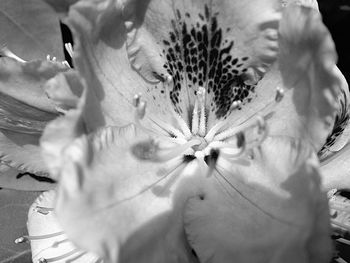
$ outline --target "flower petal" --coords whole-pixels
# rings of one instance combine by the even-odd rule
[[[66,149],[63,157],[65,161],[60,177],[60,184],[56,209],[59,220],[69,237],[80,246],[88,250],[95,252],[110,262],[195,262],[185,238],[182,222],[182,210],[186,200],[197,192],[196,176],[192,174],[195,169],[191,166],[183,171],[184,165],[182,159],[169,163],[153,163],[142,161],[135,157],[131,150],[135,142],[135,138],[142,141],[145,136],[140,133],[132,126],[122,128],[106,128],[94,135],[89,140],[84,136],[79,138]]]
[[[237,1],[219,1],[215,2],[191,1],[185,4],[177,1],[127,1],[114,5],[112,1],[90,1],[82,1],[73,7],[68,22],[77,37],[75,64],[91,89],[95,91],[101,103],[107,124],[118,125],[126,124],[133,121],[133,108],[131,104],[134,95],[140,93],[147,102],[147,116],[157,117],[163,120],[170,120],[172,107],[180,113],[185,121],[189,121],[189,111],[193,108],[196,92],[199,86],[205,86],[208,92],[207,107],[210,112],[209,122],[225,116],[232,102],[229,98],[249,100],[246,93],[252,93],[241,82],[245,71],[249,68],[260,76],[277,55],[277,31],[280,2],[273,0],[243,2]],[[232,85],[236,87],[235,96],[227,96],[230,92]],[[181,33],[179,27],[186,31]]]
[[[342,91],[343,77],[336,66],[336,54],[333,42],[328,31],[322,22],[319,12],[312,8],[294,5],[288,5],[284,10],[279,30],[280,34],[280,53],[278,61],[278,65],[274,65],[259,83],[258,92],[266,91],[259,101],[268,100],[275,106],[266,108],[262,107],[260,112],[268,121],[270,135],[286,135],[296,138],[307,138],[318,152],[321,149],[328,135],[331,131],[338,105],[338,98]],[[274,102],[277,87],[284,89],[284,99],[278,103]]]
[[[10,167],[4,164],[0,164],[0,188],[20,190],[29,191],[40,191],[53,189],[56,186],[53,181],[47,178],[43,177],[36,176],[32,174],[22,172],[16,169]]]
[[[232,258],[237,262],[329,262],[331,254],[331,246],[328,209],[326,195],[320,191],[320,179],[316,168],[317,164],[317,159],[305,142],[296,141],[285,137],[268,137],[260,148],[253,151],[252,159],[242,158],[241,162],[229,162],[219,158],[217,172],[204,190],[204,199],[194,198],[187,203],[184,217],[186,232],[190,243],[200,258],[201,262],[232,262]]]
[[[43,87],[45,82],[59,72],[67,70],[62,64],[43,61],[35,61],[22,63],[9,58],[2,57],[0,60],[0,115],[2,116],[0,120],[0,155],[1,161],[17,169],[27,172],[35,173],[42,176],[46,170],[41,158],[38,146],[38,141],[47,122],[58,116],[58,114],[53,103],[46,97]]]
[[[29,210],[27,225],[29,236],[24,238],[29,238],[32,251],[32,258],[33,262],[39,262],[39,260],[47,260],[44,262],[52,262],[91,263],[103,262],[93,253],[84,251],[76,247],[67,237],[57,221],[53,208],[55,197],[55,191],[48,191],[40,195],[31,206]]]
[[[277,41],[277,31],[280,5],[278,1],[271,0],[242,2],[238,1],[189,1],[181,3],[177,1],[161,1],[153,0],[141,5],[142,1],[132,0],[126,2],[123,15],[127,32],[127,50],[132,67],[149,81],[158,82],[163,77],[170,74],[173,78],[173,85],[169,94],[176,109],[188,123],[188,112],[192,110],[195,103],[195,95],[199,87],[204,87],[208,95],[206,102],[209,120],[208,124],[209,128],[214,124],[215,120],[226,117],[229,112],[231,103],[236,100],[247,102],[253,91],[251,86],[243,83],[243,77],[247,71],[257,75],[263,75],[271,62],[275,60],[278,48]]]

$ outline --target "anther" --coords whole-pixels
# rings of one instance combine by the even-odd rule
[[[275,100],[277,103],[281,101],[283,99],[284,95],[284,89],[280,87],[277,87],[276,89],[276,93]]]
[[[240,100],[235,100],[237,101],[233,101],[231,105],[231,110],[237,109],[238,108],[242,105],[242,101]]]
[[[67,67],[70,68],[71,68],[71,67],[67,61],[66,60],[64,61],[60,62]]]
[[[133,105],[136,109],[136,119],[137,121],[143,119],[144,115],[145,117],[146,107],[146,101],[141,100],[141,93],[137,94],[133,97],[133,102],[132,100]]]
[[[138,107],[140,103],[141,97],[141,93],[137,94],[135,94],[133,98],[133,105],[134,107]]]
[[[173,80],[172,76],[171,75],[167,75],[165,78],[165,82],[166,84],[170,84]]]
[[[25,243],[29,241],[27,238],[23,237],[18,237],[20,238],[15,239],[14,243],[15,241],[15,244]]]
[[[47,260],[45,258],[41,258],[36,262],[41,263],[47,263]]]

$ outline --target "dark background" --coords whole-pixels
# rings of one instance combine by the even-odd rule
[[[350,18],[350,0],[318,0],[320,11],[322,15],[324,22],[328,28],[334,40],[338,55],[338,66],[346,78],[348,83],[350,83]],[[345,260],[345,262],[350,262],[350,246],[348,245],[337,243],[336,246],[339,252],[339,256]],[[350,197],[349,193],[347,193],[347,197]],[[343,261],[333,261],[341,263]]]
[[[319,0],[319,5],[320,11],[323,17],[324,22],[330,31],[335,43],[338,54],[338,66],[343,73],[346,78],[348,83],[350,83],[350,24],[350,0]]]

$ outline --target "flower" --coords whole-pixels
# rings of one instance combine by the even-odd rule
[[[229,262],[233,260],[239,262],[328,262],[331,255],[329,216],[326,196],[321,187],[317,152],[325,153],[323,146],[331,131],[345,84],[341,74],[335,65],[336,57],[333,43],[316,10],[314,1],[298,1],[299,5],[282,1],[265,0],[239,1],[137,1],[87,0],[78,2],[72,7],[67,21],[75,37],[74,63],[76,70],[59,74],[47,82],[46,91],[56,107],[65,113],[46,126],[41,142],[43,157],[52,177],[59,181],[56,196],[55,215],[66,235],[81,250],[94,252],[107,262]],[[65,252],[58,259],[65,259]]]

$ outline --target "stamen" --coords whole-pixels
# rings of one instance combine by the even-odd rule
[[[165,78],[165,82],[163,82],[163,86],[166,91],[165,94],[167,103],[175,119],[186,139],[190,139],[192,136],[192,135],[191,131],[186,123],[183,119],[179,114],[175,112],[173,105],[170,99],[170,91],[169,87],[170,85],[173,81],[173,79],[171,75],[167,75]]]
[[[277,87],[276,89],[276,93],[275,100],[277,103],[281,101],[282,101],[282,100],[284,96],[284,89],[280,87]]]
[[[69,252],[65,254],[60,255],[60,256],[49,258],[40,258],[38,261],[38,263],[48,263],[58,261],[66,258],[78,252],[80,252],[80,250],[78,249],[74,249]]]
[[[135,126],[142,130],[146,133],[151,135],[152,136],[156,136],[157,138],[161,137],[162,139],[167,140],[171,142],[176,142],[179,138],[181,143],[181,139],[185,139],[185,136],[181,132],[170,125],[162,121],[153,119],[154,118],[148,118],[151,122],[161,129],[161,130],[163,134],[160,134],[154,130],[151,130],[143,126],[140,121],[144,118],[146,110],[146,101],[142,101],[141,94],[136,94],[133,98],[133,99],[132,103],[135,108],[134,122]],[[174,135],[177,138],[173,138]],[[166,132],[166,134],[163,133]]]
[[[200,107],[200,113],[199,128],[198,135],[203,136],[205,136],[206,132],[206,119],[205,106],[205,102],[206,92],[205,88],[201,87],[200,86],[197,92],[197,97],[198,103]]]
[[[161,149],[153,142],[152,141],[148,142],[139,143],[133,146],[132,149],[132,153],[138,158],[142,160],[147,160],[157,162],[163,162],[168,161],[177,157],[181,154],[188,150],[190,150],[193,146],[202,144],[200,143],[202,142],[198,139],[193,139],[184,144],[179,145],[167,150]]]
[[[16,55],[5,46],[6,47],[3,47],[0,51],[0,55],[14,59],[19,62],[23,63],[27,62],[26,61]]]
[[[182,118],[182,117],[175,112],[173,111],[175,118],[178,124],[186,139],[190,139],[192,136],[192,134],[189,128],[186,123]]]
[[[136,94],[135,94],[133,98],[133,105],[134,107],[138,107],[140,103],[142,94],[140,93]]]
[[[47,61],[56,62],[57,60],[57,58],[56,57],[52,57],[52,59],[50,55],[47,55],[46,57]]]
[[[67,61],[66,60],[64,61],[60,62],[67,67],[70,68],[71,68],[71,67]]]
[[[212,127],[204,138],[205,138],[205,140],[209,142],[213,140],[215,135],[216,135],[219,130],[226,125],[227,125],[227,122],[223,121],[220,121],[218,122]]]
[[[194,107],[192,114],[192,134],[196,135],[198,133],[199,127],[199,123],[198,106],[198,102],[196,99]]]
[[[259,130],[258,131],[259,135],[260,134],[266,130],[266,127],[264,119],[260,116],[256,116],[254,119],[247,121],[239,126],[228,129],[220,133],[213,138],[214,141],[219,141],[224,140],[236,135],[238,133],[246,130],[250,128],[258,125]]]
[[[58,232],[50,234],[35,236],[23,236],[18,238],[14,241],[16,244],[23,243],[30,241],[37,240],[46,239],[62,235],[65,233],[62,231],[60,232]]]
[[[229,159],[231,158],[235,158],[242,155],[245,151],[246,147],[245,138],[243,133],[239,133],[235,136],[237,136],[237,145],[225,142],[219,141],[215,141],[209,144],[209,147],[212,148],[220,149],[220,155],[224,157]]]
[[[185,139],[187,142],[185,135],[179,130],[175,128],[169,124],[164,122],[160,120],[155,120],[151,118],[150,119],[156,126],[160,128],[164,131],[171,136],[175,136],[176,138]]]
[[[64,46],[67,52],[72,59],[73,57],[73,47],[71,43],[65,43]]]
[[[206,126],[205,105],[205,90],[203,87],[199,87],[196,94],[195,104],[192,115],[192,133],[193,135],[197,135],[204,136],[206,132]],[[200,111],[200,116],[199,114]]]

